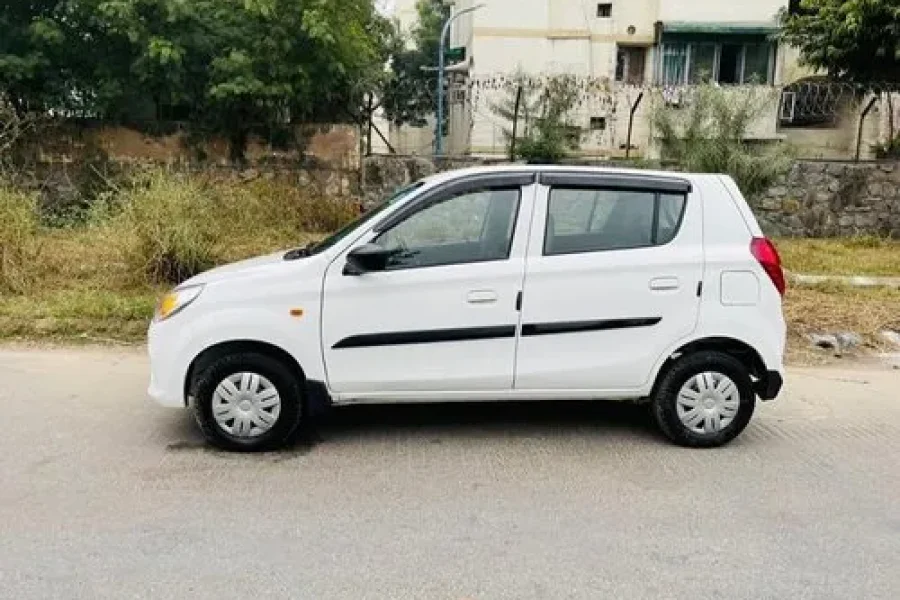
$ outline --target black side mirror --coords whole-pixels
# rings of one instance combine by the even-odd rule
[[[347,256],[347,261],[343,273],[346,275],[361,275],[368,272],[384,271],[387,267],[388,261],[393,251],[378,245],[369,243],[354,249]]]

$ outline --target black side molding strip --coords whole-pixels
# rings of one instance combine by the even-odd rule
[[[605,320],[549,323],[525,324],[522,328],[522,336],[532,336],[564,334],[597,331],[645,327],[654,326],[661,322],[662,317],[637,318]]]
[[[364,334],[348,337],[334,344],[333,349],[373,347],[451,342],[508,338],[514,338],[516,333],[516,325],[494,326],[451,329]]]

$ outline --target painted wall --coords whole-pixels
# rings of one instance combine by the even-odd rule
[[[685,21],[708,22],[773,21],[779,10],[788,4],[787,0],[659,0],[659,20],[666,21]]]

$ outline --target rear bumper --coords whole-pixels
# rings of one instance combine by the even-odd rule
[[[779,394],[783,385],[783,378],[780,372],[776,371],[768,371],[762,378],[757,381],[754,387],[756,394],[763,400],[771,400],[776,398]]]

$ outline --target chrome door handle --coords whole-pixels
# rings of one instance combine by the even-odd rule
[[[497,296],[496,292],[489,290],[477,290],[475,291],[470,291],[467,296],[467,302],[471,304],[482,304],[493,303],[497,301]]]
[[[662,291],[677,290],[680,286],[679,281],[677,277],[659,277],[651,280],[649,285],[651,290],[658,291]]]

